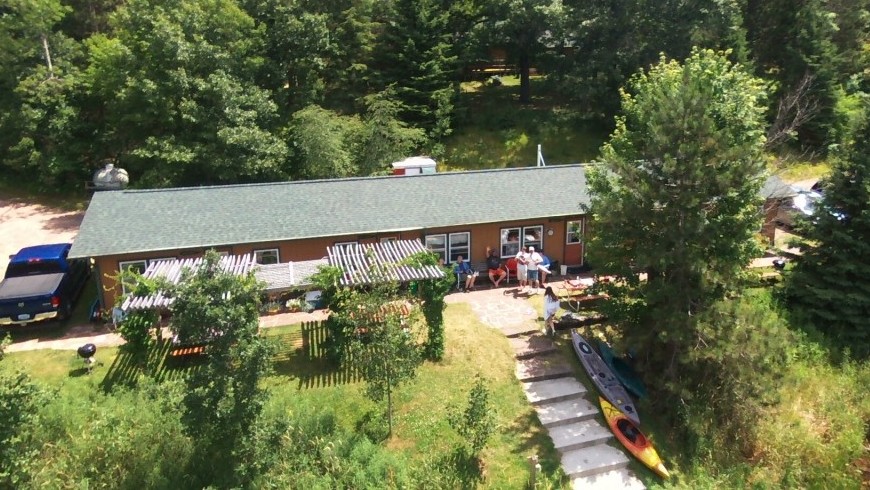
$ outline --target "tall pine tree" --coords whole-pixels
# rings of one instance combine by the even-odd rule
[[[455,95],[458,91],[456,62],[457,58],[451,45],[451,34],[448,29],[450,17],[440,3],[434,0],[396,0],[379,44],[379,57],[376,68],[381,89],[394,87],[397,100],[403,105],[399,117],[408,124],[425,129],[429,137],[435,140],[450,134]]]
[[[762,153],[764,138],[762,83],[728,61],[724,53],[697,50],[682,64],[664,59],[647,73],[636,76],[623,96],[623,115],[617,119],[615,131],[603,150],[603,166],[590,172],[589,182],[595,231],[589,244],[590,260],[603,272],[625,277],[627,285],[618,297],[631,314],[623,318],[628,341],[648,353],[651,367],[664,371],[671,381],[678,375],[680,357],[698,343],[697,317],[739,285],[747,264],[756,251],[754,236],[760,224],[758,194],[764,168]],[[647,281],[638,282],[638,272],[646,273]]]
[[[799,259],[787,286],[788,298],[797,306],[810,324],[840,340],[859,356],[870,355],[870,229],[870,103],[865,101],[861,123],[846,144],[844,154],[835,163],[821,203],[817,208],[811,222],[803,224],[806,237],[804,253]]]

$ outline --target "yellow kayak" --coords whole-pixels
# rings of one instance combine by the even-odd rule
[[[666,480],[670,476],[661,459],[652,445],[645,435],[641,433],[635,424],[619,410],[603,398],[599,396],[599,401],[604,415],[612,431],[620,442],[638,459],[660,476]]]

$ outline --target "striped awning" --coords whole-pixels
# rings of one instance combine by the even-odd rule
[[[405,260],[409,257],[427,250],[419,240],[398,240],[390,242],[342,245],[327,247],[329,264],[342,269],[341,285],[350,285],[366,284],[386,280],[405,282],[444,277],[444,272],[439,266],[416,264],[406,264]]]
[[[164,260],[156,261],[149,264],[142,277],[149,279],[163,278],[173,284],[177,284],[180,280],[184,270],[197,268],[203,263],[204,257]],[[140,309],[165,308],[171,304],[173,299],[165,296],[163,292],[159,291],[153,294],[145,296],[128,296],[122,304],[121,309],[125,311]],[[247,274],[257,266],[252,253],[243,255],[229,255],[221,257],[219,264],[221,269],[232,274],[242,276]]]

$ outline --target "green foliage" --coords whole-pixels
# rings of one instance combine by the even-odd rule
[[[384,174],[391,170],[389,164],[409,156],[426,141],[426,135],[422,129],[411,127],[399,119],[401,105],[395,98],[395,93],[391,88],[385,91],[365,98],[366,110],[361,131],[358,137],[359,150],[355,158],[363,175]]]
[[[365,274],[373,281],[364,287],[345,288],[338,290],[330,306],[332,313],[328,324],[333,341],[340,341],[335,347],[348,355],[341,357],[341,362],[350,364],[366,383],[366,394],[374,401],[386,400],[386,415],[389,433],[392,434],[393,420],[393,391],[404,383],[414,378],[416,371],[422,360],[420,349],[417,344],[416,319],[402,310],[407,308],[407,299],[395,281],[391,280],[387,270],[372,266]]]
[[[870,236],[870,134],[870,105],[865,101],[861,123],[843,147],[843,152],[834,164],[821,202],[817,207],[811,222],[805,223],[802,232],[808,240],[802,254],[797,260],[792,273],[787,276],[787,296],[809,325],[828,334],[859,357],[870,355],[870,328],[867,321],[870,309],[870,264],[860,258],[870,254],[866,237]]]
[[[428,327],[427,341],[424,347],[424,356],[430,360],[438,361],[443,358],[445,342],[444,335],[444,318],[443,314],[445,307],[444,298],[452,289],[454,281],[454,274],[446,265],[443,269],[444,274],[443,278],[426,280],[417,282],[418,294],[421,300],[421,308]],[[438,266],[439,256],[432,252],[424,252],[407,258],[409,263],[427,266]]]
[[[91,37],[88,42],[90,57],[84,83],[103,112],[101,134],[104,143],[119,153],[117,160],[143,186],[188,185],[208,183],[230,183],[280,178],[286,175],[287,148],[275,132],[276,105],[270,100],[270,93],[252,83],[254,72],[262,61],[257,52],[259,38],[252,19],[231,0],[199,0],[182,4],[157,0],[135,0],[124,4],[113,18],[113,35]]]
[[[206,253],[203,263],[195,270],[184,271],[180,282],[167,293],[174,299],[171,307],[173,314],[171,327],[181,341],[207,343],[207,364],[187,377],[187,392],[183,398],[184,412],[182,419],[186,430],[196,441],[196,452],[193,458],[193,466],[203,485],[216,484],[221,486],[236,485],[253,477],[257,472],[259,418],[268,395],[259,382],[271,371],[272,344],[258,335],[258,306],[263,286],[250,274],[242,278],[222,269],[218,253],[212,250]]]
[[[698,319],[693,332],[701,347],[690,350],[676,359],[679,378],[668,388],[683,401],[682,417],[690,435],[690,451],[696,454],[703,454],[715,448],[720,452],[718,461],[739,462],[745,455],[752,454],[759,443],[758,422],[770,408],[778,403],[780,387],[793,359],[797,356],[796,339],[772,308],[764,294],[756,293],[734,299],[725,299],[715,304]]]
[[[8,374],[0,372],[0,418],[3,422],[0,426],[0,488],[17,488],[27,483],[34,471],[38,469],[38,448],[33,442],[33,431],[39,420],[39,410],[48,400],[47,394],[35,384],[23,373]]]
[[[158,329],[159,313],[154,309],[136,309],[128,312],[117,326],[118,332],[126,342],[124,348],[135,355],[140,361],[144,361],[148,351],[153,344],[155,339],[151,329]],[[158,291],[164,285],[162,281],[145,278],[140,272],[130,269],[120,271],[117,280],[128,286],[129,296],[148,296]],[[117,298],[117,302],[119,306],[127,296]]]
[[[763,179],[762,151],[764,139],[762,83],[728,61],[724,54],[698,50],[683,64],[665,60],[634,78],[628,91],[623,93],[623,115],[617,119],[616,129],[603,151],[604,165],[590,171],[589,180],[595,231],[589,242],[590,260],[605,274],[616,274],[626,279],[625,302],[646,304],[636,322],[625,325],[630,344],[657,354],[648,365],[673,380],[677,375],[672,359],[696,345],[695,316],[741,284],[746,265],[758,250],[753,236],[758,228],[758,191]],[[648,281],[639,284],[637,272],[646,272]]]
[[[174,382],[158,382],[146,377],[140,378],[133,389],[123,389],[108,393],[98,389],[98,379],[83,375],[84,385],[77,390],[62,389],[40,413],[42,422],[32,432],[40,444],[37,459],[42,466],[33,476],[33,488],[80,488],[86,486],[100,488],[136,489],[147,488],[184,488],[190,486],[187,466],[192,450],[192,440],[185,436],[180,421],[181,414],[180,401],[184,387]]]
[[[295,176],[307,179],[316,179],[354,176],[359,173],[359,167],[354,155],[352,143],[354,136],[360,132],[361,124],[358,118],[340,115],[331,111],[312,105],[294,113],[292,117],[291,135],[295,152],[296,160]]]
[[[478,458],[496,428],[496,418],[493,412],[494,407],[490,403],[490,394],[486,384],[482,377],[478,374],[475,378],[475,382],[468,395],[467,405],[464,410],[454,410],[450,415],[450,424],[466,441],[468,454],[474,458]]]
[[[427,480],[412,480],[410,474],[412,470],[406,462],[362,436],[348,432],[340,427],[332,409],[319,409],[317,414],[298,414],[292,420],[279,422],[275,427],[274,445],[270,448],[275,460],[269,472],[253,482],[256,488],[409,488]]]
[[[457,58],[451,43],[451,33],[448,29],[450,16],[439,2],[432,0],[397,0],[392,3],[388,22],[378,43],[379,58],[375,67],[380,89],[392,88],[401,104],[401,119],[410,125],[425,129],[430,139],[437,140],[450,134],[455,94],[459,84],[454,75]]]
[[[5,354],[6,349],[12,342],[11,336],[8,332],[4,332],[2,338],[0,338],[0,360],[2,360]]]

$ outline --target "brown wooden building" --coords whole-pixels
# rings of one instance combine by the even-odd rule
[[[560,265],[584,265],[586,220],[580,204],[588,203],[585,164],[429,174],[168,189],[103,191],[93,196],[69,256],[94,259],[104,305],[113,305],[123,290],[116,278],[121,267],[144,271],[150,262],[197,257],[210,248],[231,255],[253,254],[259,264],[308,263],[325,258],[329,246],[417,239],[451,263],[460,254],[473,263],[482,263],[487,247],[493,247],[504,260],[515,255],[520,245],[534,246]],[[772,241],[774,229],[772,220],[779,202],[791,189],[775,177],[768,180],[761,193],[765,200],[763,235]]]
[[[585,218],[580,206],[588,201],[584,165],[557,166],[444,173],[428,175],[374,177],[172,189],[107,191],[94,194],[69,256],[93,258],[105,305],[113,304],[124,290],[116,278],[122,267],[144,271],[150,262],[199,256],[209,248],[231,255],[252,254],[263,265],[325,258],[327,246],[418,239],[449,262],[461,255],[475,264],[484,261],[486,247],[492,247],[505,259],[515,255],[520,245],[534,246],[562,265],[583,265]]]

